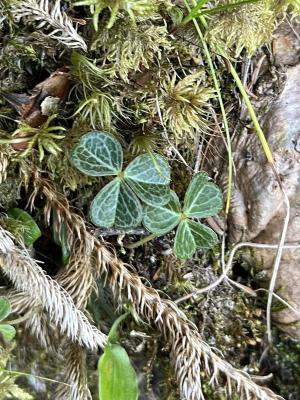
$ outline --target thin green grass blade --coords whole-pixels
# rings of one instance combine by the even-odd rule
[[[241,0],[230,4],[226,4],[201,11],[202,6],[207,3],[207,0],[203,0],[202,2],[200,1],[183,20],[181,24],[184,25],[189,22],[194,18],[206,15],[210,15],[220,13],[226,11],[230,11],[230,10],[243,5],[248,4],[256,3],[262,0]],[[199,4],[202,3],[204,4]]]
[[[228,123],[227,117],[222,97],[220,86],[213,63],[208,47],[201,30],[197,20],[193,17],[193,22],[195,26],[198,35],[201,41],[207,60],[211,73],[220,107],[223,121],[226,138],[227,149],[228,157],[228,186],[227,197],[226,202],[225,213],[228,214],[230,208],[230,204],[232,192],[232,176],[233,178],[232,155],[231,140]],[[187,1],[188,0],[184,0],[187,9],[190,13],[191,9]],[[203,23],[205,27],[205,19]],[[194,5],[195,3],[197,2],[193,1]],[[201,17],[202,22],[203,17]]]
[[[187,23],[198,16],[201,9],[208,1],[209,0],[200,0],[195,7],[191,9],[189,13],[182,21],[182,25],[186,24]]]
[[[272,153],[266,139],[258,120],[248,95],[245,89],[243,84],[240,79],[236,71],[233,66],[227,58],[227,60],[230,66],[230,71],[242,96],[247,108],[257,134],[261,143],[267,159],[270,164],[274,165],[274,162]]]

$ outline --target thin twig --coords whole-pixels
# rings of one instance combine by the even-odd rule
[[[276,243],[275,245],[263,243],[241,242],[234,246],[229,255],[226,267],[221,275],[214,282],[207,286],[199,289],[180,298],[175,301],[176,305],[191,298],[197,297],[199,295],[210,291],[214,289],[225,279],[227,279],[228,272],[230,271],[235,253],[240,249],[244,247],[256,248],[261,249],[278,249],[278,245]],[[281,248],[284,250],[289,249],[300,249],[300,244],[298,245],[285,245]]]
[[[282,231],[276,254],[275,260],[274,262],[272,276],[270,282],[269,288],[269,292],[267,306],[267,334],[270,345],[272,341],[271,324],[271,312],[272,300],[275,287],[281,259],[287,232],[290,216],[290,206],[289,199],[283,187],[282,189],[282,193],[284,201],[286,208],[286,214]]]

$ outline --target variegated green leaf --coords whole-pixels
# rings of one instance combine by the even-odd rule
[[[147,205],[144,208],[143,219],[143,223],[147,230],[153,233],[158,235],[162,235],[172,230],[180,221],[180,204],[177,196],[175,192],[171,191],[171,198],[169,202],[165,205],[159,206],[158,207]]]
[[[142,209],[139,200],[127,184],[120,179],[116,178],[102,189],[94,199],[91,205],[90,212],[90,216],[91,220],[95,225],[107,228],[114,226],[121,228],[129,228],[137,226],[141,222],[142,216]]]
[[[123,152],[120,143],[109,133],[97,131],[93,131],[82,136],[81,140],[74,148],[72,152],[71,157],[74,166],[84,173],[90,176],[103,176],[116,175],[122,170],[123,156]]]
[[[205,218],[216,214],[222,209],[223,205],[223,201],[222,194],[220,190],[214,183],[208,182],[208,177],[206,173],[201,172],[195,175],[192,180],[189,186],[185,196],[184,205],[184,212],[188,217],[192,217]]]
[[[218,242],[218,238],[214,231],[208,227],[202,224],[186,219],[180,223],[176,233],[174,248],[175,254],[178,258],[185,259],[189,258],[199,249],[208,249],[214,246]]]
[[[175,256],[181,259],[187,259],[191,257],[195,252],[197,248],[196,245],[194,238],[189,228],[188,222],[187,218],[186,220],[182,220],[179,225],[176,233],[174,247]]]
[[[108,228],[113,226],[115,222],[116,212],[121,183],[120,179],[116,178],[101,189],[94,199],[91,204],[90,211],[90,218],[93,223],[97,226]]]
[[[218,243],[218,238],[216,234],[212,229],[205,225],[189,220],[188,219],[188,223],[189,229],[192,234],[197,247],[197,249],[207,249],[211,248],[216,244]]]
[[[104,349],[104,353],[100,358],[98,365],[99,379],[99,400],[138,400],[138,382],[136,373],[124,348],[117,344],[112,344],[108,343]]]
[[[170,171],[169,166],[165,158],[156,154],[151,156],[149,155],[143,154],[133,160],[124,171],[124,178],[126,181],[135,192],[146,204],[155,205],[162,205],[167,203],[170,198],[170,191],[169,187],[170,179]]]

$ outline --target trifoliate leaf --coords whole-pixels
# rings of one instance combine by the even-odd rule
[[[168,186],[170,181],[170,168],[165,158],[157,154],[149,155],[143,154],[133,160],[124,171],[124,178],[140,199],[141,199],[147,204],[160,206],[167,203],[170,198],[170,190]]]
[[[117,344],[109,344],[105,348],[104,353],[100,358],[98,365],[99,379],[99,400],[138,400],[138,391],[137,376],[135,371],[124,348]]]
[[[23,236],[24,243],[26,246],[30,246],[41,236],[41,232],[38,226],[35,221],[31,216],[30,214],[23,210],[18,208],[11,208],[7,213],[9,217],[22,222],[23,228],[24,226],[24,231],[22,232]]]
[[[90,216],[91,220],[95,225],[107,228],[114,226],[121,228],[129,228],[137,226],[141,222],[142,216],[142,209],[139,200],[127,184],[119,178],[116,178],[102,189],[94,199],[91,205],[90,212]]]
[[[185,195],[184,206],[184,212],[188,217],[192,217],[205,218],[216,214],[222,209],[223,205],[223,201],[222,194],[219,188],[214,184],[208,181],[208,177],[206,173],[201,172],[195,175],[192,180]]]
[[[11,312],[11,307],[10,303],[8,299],[4,297],[0,297],[0,321],[3,321]]]
[[[187,220],[182,220],[179,225],[176,233],[174,247],[175,256],[181,259],[187,259],[191,257],[195,252],[197,248],[194,238],[190,229],[189,228],[188,220],[186,219]]]
[[[71,157],[74,166],[84,173],[90,176],[103,176],[116,175],[122,170],[123,156],[123,152],[120,143],[111,135],[109,133],[97,131],[93,131],[82,136],[81,140],[74,148],[72,152]]]
[[[16,331],[14,327],[8,324],[0,324],[0,335],[1,333],[5,341],[11,341],[15,336],[16,335]]]
[[[169,202],[165,205],[157,207],[146,205],[144,208],[143,219],[143,223],[147,230],[153,233],[158,235],[162,235],[172,230],[180,221],[180,204],[177,196],[175,192],[171,191],[171,198]]]

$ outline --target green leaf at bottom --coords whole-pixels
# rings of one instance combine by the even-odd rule
[[[104,353],[100,358],[98,365],[99,379],[99,400],[138,400],[138,389],[136,373],[124,348],[117,344],[108,344],[105,348]]]

